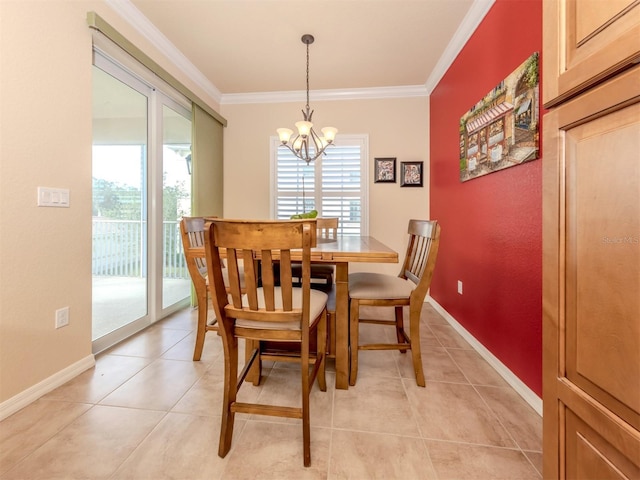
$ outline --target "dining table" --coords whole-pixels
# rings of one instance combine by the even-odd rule
[[[329,320],[330,342],[329,349],[331,354],[335,353],[336,389],[349,389],[349,297],[348,286],[349,264],[354,263],[398,263],[398,253],[372,236],[352,235],[339,235],[335,238],[317,238],[316,246],[311,249],[311,259],[312,263],[334,264],[336,268],[335,279],[335,316],[331,310]],[[292,259],[296,259],[292,250]]]

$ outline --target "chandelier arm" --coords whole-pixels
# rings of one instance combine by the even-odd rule
[[[294,141],[290,141],[290,143],[293,151],[293,148],[297,142],[300,137],[300,136],[298,133],[293,140]]]
[[[283,143],[280,145],[278,146],[283,146],[290,150],[297,158],[297,155],[293,148],[288,144]]]
[[[311,160],[309,156],[309,148],[308,137],[303,140],[304,154],[304,155],[302,158],[308,165]]]
[[[314,160],[316,159],[325,153],[325,151],[329,145],[332,145],[332,143],[326,143],[322,142],[322,141],[317,133],[312,129],[311,132],[316,149],[316,154],[314,158]]]
[[[323,151],[323,143],[318,135],[313,128],[310,131],[310,135],[314,144],[314,149],[317,155],[322,149]]]

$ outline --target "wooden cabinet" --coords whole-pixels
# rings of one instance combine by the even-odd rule
[[[557,2],[544,0],[544,34],[549,26],[566,25],[566,37],[555,36],[555,43],[545,39],[543,54],[545,106],[551,107],[543,120],[543,448],[544,478],[601,479],[640,478],[640,66],[627,60],[640,58],[640,1],[571,1]],[[553,76],[559,58],[565,58],[564,66]],[[637,32],[633,45],[626,41],[629,32]],[[605,17],[611,20],[602,28]]]
[[[544,26],[543,33],[544,37],[543,102],[547,108],[553,106],[640,61],[640,55],[638,47],[640,43],[640,0],[544,0],[543,4]]]

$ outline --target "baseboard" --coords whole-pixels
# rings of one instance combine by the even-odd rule
[[[0,404],[0,421],[32,403],[44,395],[67,382],[95,365],[95,356],[91,354],[40,382],[9,399]]]
[[[541,417],[542,415],[542,399],[525,384],[471,334],[435,300],[431,297],[427,297],[427,301],[452,326],[496,371]]]

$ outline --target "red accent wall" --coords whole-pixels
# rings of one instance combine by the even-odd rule
[[[430,194],[431,218],[438,220],[442,227],[440,250],[430,292],[432,297],[467,330],[540,397],[542,390],[542,198],[541,159],[499,171],[461,183],[459,179],[459,121],[462,115],[532,54],[542,50],[542,0],[497,0],[430,96]],[[463,296],[457,293],[457,280],[463,281]],[[540,120],[544,113],[540,104]]]

